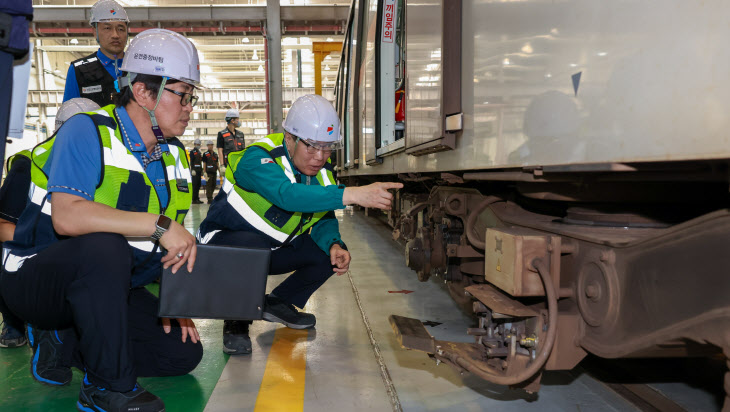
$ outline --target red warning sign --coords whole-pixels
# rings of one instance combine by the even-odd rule
[[[387,43],[393,43],[394,38],[395,34],[395,26],[394,26],[396,19],[396,8],[395,6],[396,0],[385,0],[384,2],[382,32],[382,42]]]

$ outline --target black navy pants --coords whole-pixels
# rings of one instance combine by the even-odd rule
[[[272,251],[270,265],[270,275],[276,275],[294,272],[271,292],[281,299],[300,308],[304,307],[311,295],[334,274],[329,256],[320,249],[307,233],[294,239],[288,246]],[[224,230],[215,234],[208,244],[219,245],[266,248],[276,247],[276,242],[267,236],[256,232]]]
[[[200,342],[193,344],[189,338],[183,344],[181,329],[175,320],[171,321],[172,331],[166,335],[157,316],[158,299],[144,288],[130,289],[133,258],[130,246],[120,234],[94,233],[57,242],[25,262],[17,272],[10,273],[3,270],[0,276],[0,290],[10,310],[38,329],[61,330],[60,337],[63,342],[65,364],[85,369],[90,381],[98,386],[121,392],[131,390],[138,376],[170,376],[187,374],[195,368],[202,358],[203,350]]]
[[[206,185],[206,197],[209,204],[211,203],[213,199],[213,195],[216,188],[217,172],[212,172],[214,173],[209,173],[207,174]]]
[[[199,196],[199,191],[200,193],[202,175],[203,171],[202,168],[194,168],[196,175],[192,177],[192,184],[193,194],[192,192],[193,201],[200,201]]]

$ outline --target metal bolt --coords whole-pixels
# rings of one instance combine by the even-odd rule
[[[591,285],[587,285],[585,289],[585,293],[588,298],[594,299],[598,297],[600,293],[600,290],[598,286],[594,284],[589,284]]]

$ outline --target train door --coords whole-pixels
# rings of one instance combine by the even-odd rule
[[[418,156],[455,148],[456,136],[462,129],[463,116],[461,106],[461,27],[462,14],[461,0],[419,0],[418,4],[408,2],[404,15],[405,27],[405,41],[407,48],[405,74],[407,80],[405,86],[407,105],[405,109],[406,127],[406,139],[405,148],[408,155]]]
[[[363,15],[363,0],[352,0],[338,74],[336,97],[338,103],[337,108],[340,118],[344,144],[338,156],[338,164],[342,169],[358,168],[360,152],[359,145],[361,133],[360,126],[360,101],[358,97],[362,86],[359,80],[361,75],[361,68],[360,64],[361,58],[361,31]]]

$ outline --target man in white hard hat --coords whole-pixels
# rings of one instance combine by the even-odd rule
[[[50,385],[66,385],[72,380],[71,365],[85,371],[77,405],[81,411],[164,411],[163,401],[137,384],[137,376],[170,376],[187,374],[197,366],[204,353],[193,320],[157,318],[159,300],[143,287],[159,277],[164,266],[175,272],[184,265],[192,271],[196,256],[195,238],[181,224],[191,204],[191,176],[185,150],[166,143],[166,138],[183,134],[197,99],[195,90],[200,78],[197,49],[186,37],[164,29],[150,29],[139,34],[132,42],[122,68],[125,73],[118,102],[90,114],[75,115],[62,126],[57,135],[34,149],[30,203],[19,219],[13,240],[5,244],[3,270],[0,276],[0,292],[10,310],[26,322],[33,353],[30,367],[34,379]]]
[[[244,134],[236,128],[241,126],[238,110],[233,108],[228,110],[225,116],[226,128],[218,132],[216,148],[217,146],[221,169],[221,176],[223,176],[225,172],[225,167],[227,167],[227,161],[228,155],[232,152],[244,150],[245,146]]]
[[[301,329],[314,327],[316,320],[314,315],[297,311],[296,307],[303,308],[311,295],[334,273],[345,274],[349,267],[350,255],[340,236],[337,220],[333,211],[351,204],[390,210],[393,195],[387,190],[402,187],[401,183],[375,183],[367,186],[346,188],[335,183],[330,155],[340,144],[340,123],[333,106],[323,97],[316,95],[305,95],[294,102],[283,124],[286,133],[271,134],[247,147],[244,151],[231,153],[220,193],[216,197],[199,229],[198,239],[201,243],[272,248],[270,275],[294,272],[267,296],[263,316],[264,320],[281,323],[291,328]],[[224,321],[223,351],[230,354],[251,354],[251,342],[247,332],[251,321]],[[243,282],[246,273],[241,272]]]
[[[27,204],[29,188],[31,181],[31,151],[23,150],[8,158],[7,169],[8,173],[0,189],[0,244],[12,240],[18,220]],[[25,334],[24,322],[8,310],[0,294],[0,313],[3,319],[3,325],[0,334],[0,348],[10,348],[22,346],[27,342]],[[81,112],[89,112],[99,109],[98,105],[89,99],[77,98],[63,103],[56,114],[54,134],[58,132],[61,125],[72,116]]]
[[[202,152],[200,151],[201,143],[200,139],[196,138],[194,141],[194,148],[189,153],[190,164],[192,177],[192,185],[193,189],[192,204],[200,204],[202,203],[199,198],[199,193],[201,185],[201,180],[203,171],[202,166]]]
[[[112,103],[113,96],[116,92],[115,82],[121,75],[121,68],[128,36],[128,28],[129,20],[123,7],[114,0],[99,0],[91,8],[90,24],[94,29],[95,37],[100,49],[85,57],[71,62],[67,75],[63,101],[79,97],[90,98],[102,107]]]

